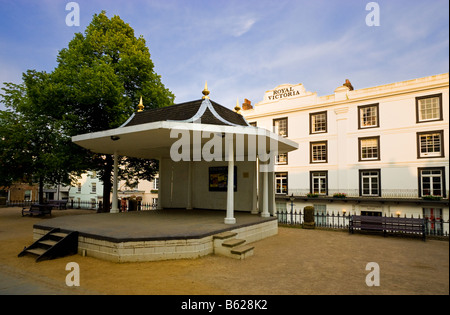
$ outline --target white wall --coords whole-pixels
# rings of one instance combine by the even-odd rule
[[[186,208],[188,201],[188,180],[189,162],[174,162],[169,159],[163,159],[161,176],[162,190],[162,204],[163,208]],[[227,192],[219,192],[209,191],[209,167],[227,166],[228,162],[214,162],[192,162],[192,207],[200,209],[226,210]],[[255,168],[254,162],[235,162],[237,169],[237,191],[234,195],[235,206],[233,207],[237,211],[252,211],[253,189],[253,179]]]

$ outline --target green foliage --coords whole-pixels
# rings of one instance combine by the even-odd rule
[[[63,104],[58,114],[71,122],[72,134],[78,134],[99,131],[119,127],[136,109],[140,96],[142,96],[147,108],[163,107],[173,104],[174,96],[161,82],[160,77],[154,71],[154,65],[150,58],[150,53],[143,38],[134,36],[134,30],[117,16],[110,19],[103,13],[94,16],[92,21],[83,34],[77,33],[68,46],[60,51],[57,59],[58,65],[53,74],[54,84],[62,92]]]
[[[37,178],[44,179],[48,183],[68,183],[72,173],[78,174],[84,170],[97,170],[104,184],[104,203],[108,204],[110,190],[113,160],[111,156],[94,154],[71,143],[71,137],[75,135],[116,128],[125,122],[136,109],[142,95],[147,109],[173,105],[174,95],[161,83],[161,77],[155,73],[149,50],[143,37],[135,37],[133,29],[117,16],[108,19],[104,11],[93,16],[92,21],[83,34],[78,32],[65,48],[60,51],[57,57],[58,66],[50,73],[29,70],[23,75],[23,84],[5,83],[3,102],[9,110],[0,112],[0,186],[24,179],[34,183]],[[157,165],[156,161],[130,158],[122,158],[120,176],[131,185],[142,179],[151,180],[156,173]]]

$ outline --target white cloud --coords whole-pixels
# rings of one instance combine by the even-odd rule
[[[243,35],[249,31],[256,22],[256,18],[250,18],[243,16],[245,17],[231,18],[235,21],[231,24],[231,26],[229,30],[231,35],[235,37],[239,37]]]

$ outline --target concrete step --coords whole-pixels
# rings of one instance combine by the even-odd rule
[[[234,232],[228,232],[230,231],[226,232],[225,232],[217,234],[213,236],[213,239],[217,239],[222,240],[231,238],[236,236],[238,234]]]
[[[248,245],[244,245],[236,247],[232,249],[231,250],[231,257],[236,259],[240,259],[241,260],[251,256],[254,254],[254,246]]]
[[[247,245],[244,245],[236,247],[232,249],[231,248],[231,253],[239,255],[249,253],[247,252],[253,251],[254,247],[255,246]]]
[[[222,245],[223,246],[232,248],[240,245],[244,244],[246,241],[242,239],[237,239],[233,238],[235,239],[229,239],[223,242]]]

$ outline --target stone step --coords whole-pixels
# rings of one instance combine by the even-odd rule
[[[234,232],[228,232],[230,231],[226,232],[225,232],[217,234],[213,236],[213,239],[217,239],[222,240],[231,238],[236,236],[238,234]]]
[[[254,246],[248,245],[243,245],[241,246],[236,247],[230,250],[232,254],[241,255],[247,253],[254,250]]]
[[[235,239],[229,239],[223,242],[222,245],[222,246],[229,247],[235,247],[241,245],[246,242],[246,241],[242,239],[238,239],[234,238]]]

